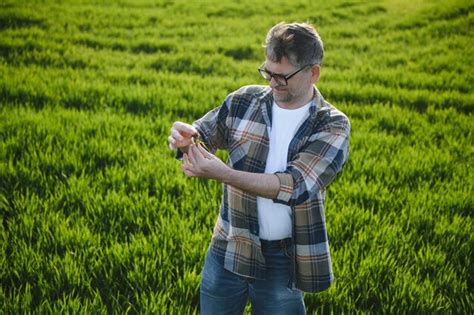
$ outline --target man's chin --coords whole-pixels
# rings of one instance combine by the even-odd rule
[[[287,91],[279,91],[274,89],[273,92],[273,97],[275,101],[284,102],[288,102],[291,98]]]

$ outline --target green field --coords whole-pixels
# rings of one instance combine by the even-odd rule
[[[265,60],[262,46],[267,30],[279,21],[308,21],[314,23],[325,43],[326,55],[318,87],[327,100],[347,114],[352,123],[351,154],[344,171],[328,190],[326,214],[336,282],[327,292],[305,295],[308,313],[474,314],[473,112],[474,106],[474,3],[470,1],[426,1],[420,0],[354,1],[257,0],[168,1],[25,1],[1,0],[0,5],[0,247],[0,313],[132,313],[179,314],[198,313],[200,273],[221,198],[221,187],[216,182],[185,178],[167,145],[168,130],[174,120],[191,122],[221,103],[227,94],[245,84],[266,84],[255,69]]]

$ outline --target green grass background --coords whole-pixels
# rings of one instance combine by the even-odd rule
[[[175,119],[191,122],[219,104],[227,94],[245,84],[265,84],[255,69],[265,60],[262,45],[267,30],[279,21],[308,21],[314,23],[325,42],[326,56],[318,87],[327,100],[346,113],[352,122],[351,157],[340,177],[329,187],[326,213],[336,282],[326,293],[305,295],[308,313],[474,314],[473,131],[472,113],[474,105],[473,45],[474,5],[471,1],[388,0],[384,1],[248,1],[0,1],[0,203],[1,223],[0,313],[145,313],[178,314],[198,313],[200,271],[218,211],[222,188],[216,182],[185,178],[167,145],[168,130]]]

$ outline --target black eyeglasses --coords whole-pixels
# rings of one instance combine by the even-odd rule
[[[277,82],[279,86],[287,86],[288,84],[288,80],[298,73],[304,69],[309,66],[313,66],[313,64],[306,65],[302,67],[294,72],[287,75],[279,74],[271,72],[265,69],[264,64],[258,68],[258,70],[264,79],[270,82],[272,78]]]

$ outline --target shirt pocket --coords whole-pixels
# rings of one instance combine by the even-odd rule
[[[254,172],[261,172],[262,159],[266,159],[266,155],[268,151],[268,147],[266,144],[268,141],[266,133],[266,125],[255,121],[242,120],[235,128],[233,128],[229,134],[229,161],[231,166],[235,169]]]
[[[232,143],[229,150],[229,165],[235,169],[242,170],[244,169],[245,161],[248,156],[249,150],[251,143],[251,141],[247,139],[239,139],[239,140],[232,142]]]

